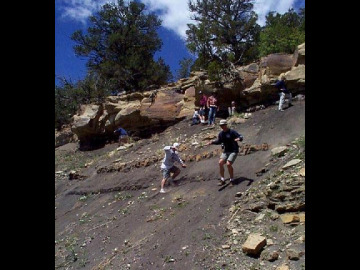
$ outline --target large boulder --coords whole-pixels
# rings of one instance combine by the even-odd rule
[[[153,104],[149,98],[151,92],[141,93],[134,93],[127,95],[107,97],[104,103],[95,105],[95,104],[82,105],[78,114],[73,116],[72,132],[78,137],[81,145],[89,145],[98,142],[103,142],[108,139],[115,138],[113,132],[119,125],[125,129],[134,137],[143,137],[163,129],[193,114],[195,95],[195,88],[192,86],[185,90],[184,95],[174,90],[180,86],[175,84],[173,87],[167,87],[157,90],[157,95]],[[190,84],[188,79],[184,83]]]
[[[73,123],[71,129],[73,133],[77,135],[80,141],[86,138],[100,134],[104,132],[101,128],[101,126],[98,121],[100,117],[103,113],[103,105],[101,104],[99,105],[92,104],[88,105],[82,105],[78,114],[73,116]]]
[[[66,144],[69,143],[77,141],[77,136],[72,132],[70,127],[63,127],[60,131],[55,129],[55,148]]]
[[[301,92],[305,90],[305,65],[301,64],[300,65],[292,67],[292,69],[284,74],[285,78],[286,78],[287,86],[291,91],[294,94]]]
[[[298,46],[294,54],[271,54],[260,59],[258,78],[254,81],[252,85],[243,90],[241,98],[250,106],[258,104],[271,102],[278,99],[278,89],[274,86],[277,80],[279,80],[284,75],[287,81],[287,86],[293,94],[304,93],[305,89],[305,43]]]
[[[220,110],[217,116],[221,117],[227,115],[227,108],[233,100],[243,110],[250,106],[274,101],[278,99],[278,91],[274,85],[277,80],[284,75],[287,80],[287,85],[293,94],[304,93],[305,89],[305,43],[298,46],[293,54],[272,54],[261,58],[259,62],[243,66],[235,66],[232,71],[232,77],[221,84],[210,81],[207,72],[202,70],[189,73],[190,77],[181,79],[163,86],[161,88],[143,92],[123,93],[117,96],[110,96],[106,98],[104,103],[83,105],[77,114],[73,116],[72,133],[76,135],[80,142],[92,142],[94,138],[104,140],[114,137],[113,131],[119,126],[125,128],[134,137],[146,137],[150,134],[163,130],[167,127],[187,117],[191,118],[195,106],[199,106],[200,90],[209,95],[216,91]],[[157,94],[155,100],[151,102],[150,96],[155,90]]]
[[[230,102],[234,100],[240,109],[245,109],[248,107],[259,104],[265,104],[272,103],[278,99],[278,90],[275,86],[276,81],[283,75],[287,78],[287,85],[293,94],[304,93],[305,89],[305,43],[299,45],[293,54],[289,54],[279,53],[271,54],[261,58],[258,63],[252,63],[246,66],[237,66],[233,72],[238,73],[236,77],[241,80],[230,80],[220,86],[214,82],[209,80],[206,72],[199,75],[195,85],[195,105],[199,104],[200,95],[198,93],[200,90],[209,96],[213,92],[218,93],[218,103],[220,107],[220,111],[225,111],[226,116],[227,107],[232,103]]]
[[[295,64],[294,65],[296,66],[301,65],[305,65],[305,43],[301,44],[296,48],[296,49],[294,53]]]
[[[260,71],[262,75],[273,76],[277,76],[289,70],[294,66],[295,62],[293,54],[287,54],[278,53],[274,54],[271,54],[265,57],[262,57],[260,61]]]

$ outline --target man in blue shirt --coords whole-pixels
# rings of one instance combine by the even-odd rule
[[[127,143],[128,141],[128,134],[126,130],[121,127],[120,127],[114,131],[114,133],[118,133],[119,135],[119,145],[120,147],[123,143]]]
[[[221,177],[220,181],[220,185],[225,185],[224,172],[224,164],[226,163],[230,177],[230,183],[233,184],[233,180],[234,178],[233,173],[233,169],[232,165],[237,157],[239,151],[239,147],[237,142],[243,140],[243,136],[236,131],[232,129],[228,128],[226,120],[220,120],[220,126],[222,130],[218,135],[217,139],[213,141],[209,141],[206,145],[214,144],[217,145],[222,144],[223,148],[224,149],[219,161],[220,175]]]
[[[282,76],[280,81],[279,81],[274,85],[277,87],[280,92],[280,97],[278,110],[280,111],[284,111],[283,109],[283,105],[285,100],[285,96],[288,95],[288,107],[292,106],[292,96],[291,92],[287,89],[285,82],[286,80],[285,76]]]

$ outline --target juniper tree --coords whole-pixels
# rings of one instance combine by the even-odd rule
[[[300,9],[298,13],[293,10],[295,9],[290,9],[285,13],[281,15],[275,12],[269,12],[266,16],[266,21],[265,25],[260,34],[259,49],[260,56],[265,56],[272,53],[293,53],[297,46],[305,41],[305,9]]]
[[[89,21],[90,25],[87,29],[87,34],[80,30],[75,31],[70,38],[76,42],[74,48],[75,54],[80,57],[87,57],[88,60],[86,64],[89,71],[98,75],[102,79],[98,82],[106,82],[109,93],[114,90],[123,91],[140,91],[145,89],[147,85],[154,84],[165,84],[171,76],[170,68],[160,59],[155,62],[154,55],[161,47],[162,43],[156,31],[161,26],[161,21],[154,13],[146,13],[145,5],[136,1],[131,1],[127,6],[123,0],[118,0],[117,3],[108,3],[102,6],[101,10],[94,15],[89,17]]]
[[[196,69],[203,68],[216,67],[214,72],[228,69],[235,64],[243,64],[256,58],[257,54],[254,48],[259,35],[260,27],[256,22],[258,17],[253,10],[253,1],[251,0],[190,0],[188,4],[190,10],[193,14],[191,17],[197,24],[188,24],[187,37],[187,46],[190,51],[197,54],[198,58],[194,65]]]

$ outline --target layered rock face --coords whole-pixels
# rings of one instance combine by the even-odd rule
[[[74,115],[71,130],[77,137],[81,144],[92,143],[114,137],[113,131],[120,126],[127,130],[133,138],[142,138],[163,130],[167,127],[185,118],[190,118],[194,111],[194,107],[199,105],[200,90],[209,95],[213,92],[217,93],[220,110],[225,112],[233,99],[242,111],[243,110],[254,105],[272,102],[278,99],[278,91],[273,84],[284,75],[287,81],[287,86],[294,95],[305,92],[305,43],[298,46],[293,54],[272,54],[262,58],[258,63],[253,63],[246,66],[236,66],[237,80],[229,81],[220,86],[209,80],[208,76],[206,71],[200,71],[192,72],[189,78],[184,78],[155,90],[142,93],[138,92],[117,96],[108,96],[104,104],[93,104],[83,105],[77,115]],[[156,97],[152,100],[150,95],[156,90]]]
[[[78,140],[76,135],[72,132],[70,127],[66,126],[64,127],[63,127],[61,131],[59,131],[55,129],[55,148],[66,144],[72,142],[74,142]]]
[[[163,88],[157,89],[157,95],[152,103],[150,96],[152,91],[141,93],[135,93],[119,96],[111,96],[107,97],[105,103],[94,105],[95,104],[82,105],[78,114],[73,116],[72,132],[79,138],[80,143],[95,143],[97,139],[100,142],[106,139],[114,137],[113,131],[120,126],[127,130],[133,138],[141,138],[146,137],[171,125],[193,114],[195,90],[193,83],[189,85],[189,80],[184,80],[172,86],[167,86]],[[188,89],[182,88],[186,82]]]

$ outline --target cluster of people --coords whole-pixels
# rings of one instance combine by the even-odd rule
[[[218,162],[219,166],[220,174],[220,180],[219,185],[224,185],[226,182],[224,175],[225,171],[224,166],[226,164],[230,178],[229,180],[232,185],[234,184],[234,171],[232,166],[239,153],[239,148],[238,141],[243,141],[243,136],[236,131],[231,129],[227,126],[227,121],[223,119],[219,124],[222,130],[218,135],[217,140],[209,141],[206,146],[213,144],[214,145],[222,145],[223,151]],[[162,161],[161,170],[163,177],[161,181],[161,186],[160,193],[164,193],[166,192],[164,188],[165,184],[171,176],[171,181],[173,181],[181,172],[179,168],[174,165],[175,161],[176,162],[180,163],[183,168],[186,168],[186,164],[184,162],[180,157],[178,153],[178,148],[180,144],[176,142],[171,146],[166,146],[162,149],[165,151],[165,155]]]
[[[219,110],[217,95],[215,91],[208,97],[207,98],[206,94],[201,91],[198,92],[201,96],[199,101],[200,105],[199,107],[195,107],[191,125],[201,124],[211,126],[215,126],[215,121],[216,115]],[[235,101],[232,101],[230,107],[228,107],[228,110],[229,116],[233,116],[235,114],[236,110],[236,105]]]
[[[239,153],[239,147],[238,143],[243,141],[243,136],[235,130],[228,127],[226,119],[222,119],[219,124],[222,130],[218,134],[217,139],[209,141],[205,146],[214,145],[221,145],[223,151],[218,162],[220,177],[219,185],[223,185],[226,184],[225,175],[225,163],[227,168],[229,176],[229,182],[232,186],[234,183],[234,171],[233,164]],[[173,164],[176,162],[180,163],[183,168],[186,168],[186,165],[179,155],[178,152],[179,143],[175,143],[171,146],[167,146],[164,148],[165,156],[163,160],[162,159],[161,169],[163,177],[161,181],[161,186],[160,193],[165,193],[164,185],[169,178],[173,181],[180,173],[180,169]],[[200,123],[205,123],[206,112],[208,111],[208,125],[214,125],[215,121],[216,113],[219,109],[217,102],[216,93],[212,92],[212,96],[208,97],[200,91],[201,96],[200,101],[200,108],[196,108],[193,117],[192,125]],[[292,95],[286,86],[286,78],[282,75],[281,80],[277,81],[275,85],[280,92],[280,97],[278,110],[283,112],[283,106],[285,101],[285,97],[288,96],[288,107],[292,106]],[[236,110],[236,102],[232,100],[231,105],[228,109],[229,116],[233,116]]]
[[[214,126],[215,125],[215,121],[216,113],[219,109],[219,107],[217,103],[216,92],[214,92],[208,97],[201,91],[199,91],[200,96],[201,95],[199,103],[200,103],[200,107],[195,107],[191,125],[199,124],[200,123],[204,125]]]
[[[218,134],[217,139],[208,142],[204,146],[215,145],[221,145],[223,150],[218,163],[219,164],[220,180],[219,185],[225,185],[225,163],[229,174],[229,180],[230,184],[234,185],[234,173],[233,164],[237,157],[239,152],[239,147],[238,142],[243,141],[243,136],[235,130],[228,127],[226,119],[223,119],[218,123],[222,130]],[[169,178],[175,184],[174,180],[179,175],[181,171],[175,164],[176,162],[180,163],[181,167],[186,168],[187,166],[180,157],[178,151],[180,144],[176,141],[173,145],[164,147],[165,156],[162,161],[161,166],[162,177],[161,184],[160,193],[166,193],[164,187]],[[216,114],[219,109],[216,93],[214,92],[208,97],[200,91],[201,96],[200,101],[200,107],[195,109],[193,116],[191,125],[200,124],[198,123],[214,126]],[[280,92],[280,97],[278,110],[283,112],[283,106],[285,101],[285,97],[288,96],[288,107],[292,106],[292,95],[286,86],[286,80],[283,75],[280,80],[275,83],[275,85]],[[119,134],[119,145],[121,145],[128,142],[128,135],[125,129],[120,127],[113,132]],[[232,100],[231,105],[228,109],[229,116],[233,116],[236,110],[236,102]],[[152,103],[153,103],[157,93],[155,91],[152,97]]]

